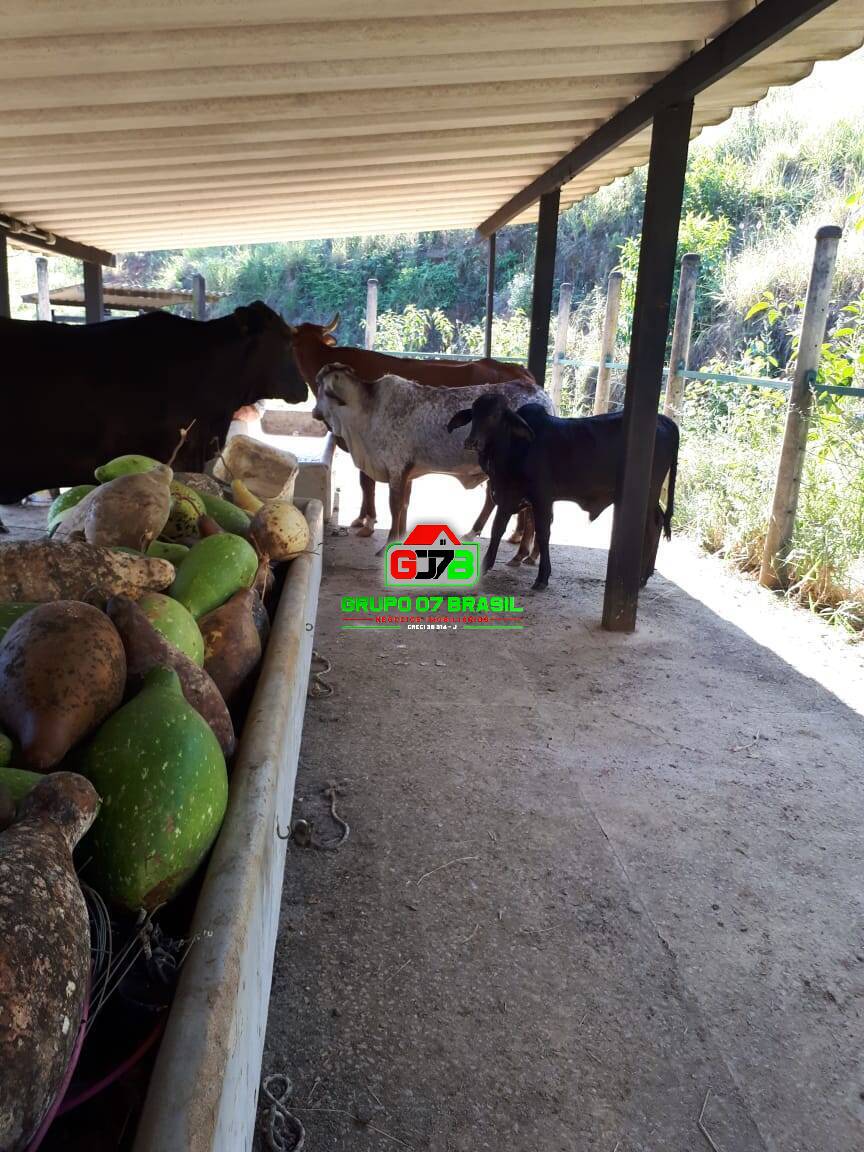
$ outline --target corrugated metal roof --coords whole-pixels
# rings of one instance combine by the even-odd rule
[[[349,8],[340,0],[150,0],[146,4],[115,0],[35,0],[5,8],[0,53],[0,210],[75,240],[116,251],[474,226],[617,111],[751,8],[754,0],[552,0],[532,4],[525,0],[358,0]],[[816,60],[841,57],[864,41],[864,0],[840,1],[696,99],[695,131],[726,119],[734,107],[755,103],[771,87],[806,77]],[[561,191],[563,207],[648,160],[648,131],[605,156]],[[536,206],[518,219],[536,220]]]

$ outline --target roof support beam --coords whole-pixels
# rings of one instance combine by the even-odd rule
[[[501,228],[533,204],[545,193],[560,187],[597,160],[650,124],[657,113],[666,108],[687,102],[819,13],[832,6],[837,0],[763,0],[759,4],[608,121],[479,225],[478,230],[483,237]]]
[[[102,322],[104,318],[104,298],[102,268],[101,264],[88,262],[84,262],[83,268],[84,280],[85,318],[87,324],[98,323]]]
[[[541,197],[537,231],[528,360],[528,367],[540,387],[544,388],[552,302],[554,273],[556,252],[560,190],[555,188]]]
[[[11,307],[8,270],[8,247],[5,233],[0,230],[0,317],[11,317]]]
[[[655,524],[656,509],[648,508],[660,394],[663,378],[680,216],[683,198],[693,106],[693,100],[658,112],[654,120],[645,202],[624,409],[623,446],[616,486],[612,534],[608,558],[602,626],[611,631],[631,632],[635,629],[638,597],[644,562],[654,536],[659,540],[659,526]]]
[[[116,258],[113,253],[73,241],[7,215],[0,212],[0,234],[13,246],[25,249],[38,251],[53,255],[62,255],[88,262],[111,267],[116,267]]]

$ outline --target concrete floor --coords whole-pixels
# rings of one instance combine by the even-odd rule
[[[380,591],[376,541],[328,535],[315,646],[332,661],[333,697],[309,702],[294,816],[312,819],[322,840],[336,833],[320,790],[331,779],[344,783],[339,809],[351,826],[351,838],[338,854],[290,846],[263,1072],[291,1076],[294,1110],[306,1125],[306,1151],[410,1148],[435,1152],[682,1152],[710,1147],[696,1123],[707,1094],[704,1125],[720,1152],[836,1152],[864,1148],[864,779],[864,675],[860,648],[679,542],[661,546],[661,571],[643,595],[637,635],[613,636],[599,630],[608,517],[590,530],[579,511],[563,507],[553,527],[553,583],[542,597],[528,594],[533,572],[500,567],[488,579],[488,590],[522,597],[527,625],[522,633],[345,632],[339,629],[339,596]],[[467,527],[481,499],[438,477],[415,485],[414,518]],[[342,523],[356,512],[353,474],[341,458]]]

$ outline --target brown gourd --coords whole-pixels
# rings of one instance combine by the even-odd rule
[[[46,777],[19,803],[16,821],[0,834],[0,1070],[0,1147],[6,1152],[20,1152],[27,1148],[59,1094],[77,1044],[88,989],[90,958],[90,935],[87,908],[74,870],[72,850],[98,814],[99,798],[93,786],[81,776],[62,771]]]
[[[104,546],[124,546],[144,551],[166,526],[171,510],[171,469],[164,465],[159,465],[149,471],[119,476],[100,486],[89,495],[84,523],[85,538],[89,543]]]
[[[256,593],[251,589],[242,589],[219,608],[199,618],[198,622],[205,644],[204,668],[213,679],[226,702],[230,705],[261,659],[262,647],[254,612]]]
[[[162,591],[171,585],[175,577],[174,565],[165,560],[131,554],[76,541],[60,542],[52,540],[0,543],[0,601],[22,601],[43,602],[61,600],[103,601],[113,594],[124,594],[136,597],[146,591]]]
[[[122,701],[126,675],[126,659],[120,636],[106,615],[91,605],[73,601],[59,601],[34,607],[11,627],[0,644],[0,726],[18,741],[24,766],[44,773],[57,765],[72,747],[96,728]]]

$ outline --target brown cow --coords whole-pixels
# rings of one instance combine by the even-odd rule
[[[377,381],[386,376],[399,376],[423,385],[439,387],[469,387],[493,383],[522,382],[525,387],[527,402],[537,387],[532,374],[523,365],[506,363],[489,358],[461,361],[424,360],[393,355],[351,346],[338,346],[332,333],[339,324],[341,314],[337,313],[328,325],[304,323],[292,328],[293,351],[298,370],[317,396],[317,376],[323,367],[336,363],[347,366],[365,381]],[[362,501],[360,513],[350,526],[359,527],[359,536],[371,536],[376,519],[375,496],[375,480],[360,471]],[[479,534],[495,506],[487,485],[486,501],[468,537]],[[523,540],[519,555],[520,563],[527,543],[527,526],[519,533]],[[406,503],[410,494],[410,481]]]

